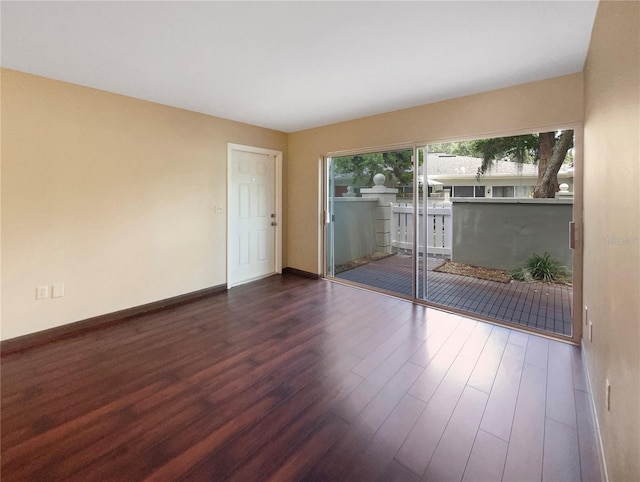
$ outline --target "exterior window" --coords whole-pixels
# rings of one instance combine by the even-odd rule
[[[528,198],[533,197],[534,186],[493,186],[493,197],[504,197],[511,198],[515,197],[520,198]]]
[[[514,192],[514,186],[494,186],[493,189],[493,197],[507,197],[511,198],[515,197]]]
[[[454,197],[474,197],[474,187],[472,186],[454,186]]]
[[[515,191],[515,196],[518,197],[525,198],[529,197],[533,197],[534,187],[535,186],[516,186]]]
[[[453,186],[453,197],[468,197],[472,198],[485,197],[485,186]],[[448,186],[445,186],[444,189],[452,189]]]

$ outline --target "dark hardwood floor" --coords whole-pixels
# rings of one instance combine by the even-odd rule
[[[435,480],[493,481],[497,480],[540,481],[600,480],[595,438],[580,351],[576,347],[416,305],[401,300],[321,280],[279,275],[179,306],[141,315],[122,323],[2,358],[1,471],[2,481],[33,480],[124,481],[147,480],[299,480],[400,481]]]

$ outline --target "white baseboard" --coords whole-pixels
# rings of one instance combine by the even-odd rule
[[[585,354],[584,339],[583,339],[581,344],[582,356],[582,361],[586,379],[588,391],[588,398],[590,402],[592,415],[599,448],[598,452],[599,458],[599,464],[601,471],[601,479],[606,482],[609,482],[607,466],[606,465],[606,461],[598,416],[596,408],[595,400],[593,395],[594,391],[592,386],[590,373]]]

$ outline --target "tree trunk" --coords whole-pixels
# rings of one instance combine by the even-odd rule
[[[534,189],[533,198],[554,198],[559,189],[557,175],[566,157],[567,152],[573,145],[573,130],[566,130],[561,132],[559,137],[556,141],[554,132],[540,133],[539,138],[540,146],[539,150],[538,177],[537,183]]]

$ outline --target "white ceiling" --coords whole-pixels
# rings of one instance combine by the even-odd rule
[[[1,66],[151,101],[288,132],[580,71],[583,67],[598,1],[342,2],[14,2],[1,2]]]

